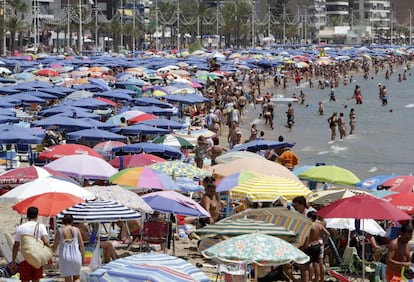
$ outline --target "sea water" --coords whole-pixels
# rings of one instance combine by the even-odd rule
[[[300,165],[313,165],[317,163],[324,163],[328,165],[336,165],[349,169],[362,179],[376,175],[388,174],[411,175],[414,171],[414,75],[407,75],[407,80],[398,83],[398,73],[402,74],[403,70],[399,69],[386,81],[383,72],[365,81],[361,75],[354,75],[355,81],[345,86],[342,79],[341,84],[335,91],[336,102],[329,102],[330,87],[323,89],[309,88],[307,83],[302,83],[299,87],[293,86],[293,81],[290,82],[291,88],[285,92],[281,89],[272,89],[275,94],[284,94],[285,97],[289,97],[294,93],[298,96],[301,89],[306,93],[306,101],[304,105],[294,103],[295,115],[295,124],[291,132],[285,127],[287,104],[279,104],[275,105],[275,131],[265,125],[263,120],[257,120],[260,112],[260,104],[254,109],[249,106],[247,116],[258,125],[258,130],[264,130],[266,139],[276,140],[282,134],[287,142],[297,142],[293,149],[300,158]],[[343,112],[347,126],[347,134],[349,134],[349,112],[352,107],[356,111],[356,128],[354,133],[339,141],[339,131],[335,142],[330,140],[331,134],[327,119],[334,112]],[[379,97],[378,83],[386,85],[388,96],[388,105],[383,107]],[[361,87],[363,98],[363,104],[359,105],[351,98],[356,84]],[[323,101],[325,109],[325,115],[321,116],[318,113],[318,101]],[[249,124],[243,124],[244,129],[249,129]],[[317,85],[316,79],[313,85]]]

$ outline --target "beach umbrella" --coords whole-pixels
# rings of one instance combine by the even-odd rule
[[[124,127],[120,127],[112,130],[112,131],[117,132],[122,132],[122,134],[128,135],[132,135],[153,134],[167,134],[171,131],[164,129],[155,127],[143,124],[135,124],[133,125]]]
[[[179,136],[176,136],[171,134],[167,134],[156,138],[152,140],[152,143],[158,144],[162,144],[167,145],[173,147],[177,149],[191,149],[196,147],[184,138]]]
[[[96,199],[98,200],[89,201],[78,204],[61,211],[57,214],[56,218],[60,220],[65,216],[63,215],[69,214],[73,216],[74,222],[79,223],[105,223],[123,221],[133,220],[138,218],[141,216],[138,212],[131,209],[114,201],[108,201],[102,200]]]
[[[127,257],[114,260],[91,273],[89,276],[93,281],[156,281],[162,282],[167,281],[190,281],[209,282],[210,278],[186,260],[165,254],[155,253],[139,253]],[[138,265],[139,269],[134,268]],[[109,278],[112,280],[104,280]]]
[[[157,119],[152,119],[139,122],[146,125],[147,125],[170,130],[175,129],[180,129],[184,127],[184,126],[182,123],[175,121],[167,119],[161,118],[155,118]]]
[[[259,220],[274,224],[277,226],[283,227],[296,233],[298,237],[295,245],[302,246],[307,238],[312,227],[312,223],[310,219],[296,212],[283,207],[277,207],[273,208],[248,209],[240,212],[232,216],[233,219],[240,218],[246,218]]]
[[[305,171],[297,176],[301,179],[306,179],[314,181],[339,184],[350,185],[352,186],[361,180],[352,172],[344,168],[332,165],[323,165],[321,166],[316,166]]]
[[[111,150],[115,153],[150,153],[164,158],[171,159],[181,159],[183,156],[182,152],[170,146],[165,145],[161,144],[156,144],[144,142],[136,143],[127,145],[120,147],[116,147]]]
[[[397,176],[392,174],[387,174],[385,175],[381,175],[370,177],[355,184],[356,187],[359,187],[364,189],[375,190],[380,186],[386,181],[392,178],[394,178]]]
[[[72,180],[68,176],[52,169],[42,167],[34,166],[27,167],[21,167],[6,171],[0,175],[0,184],[5,185],[18,185],[26,183],[32,181],[36,179],[42,178],[50,176],[54,176],[62,178],[66,180]]]
[[[290,179],[296,181],[300,182],[299,178],[294,175],[290,170],[283,166],[275,162],[270,161],[265,159],[257,158],[252,159],[240,159],[236,160],[223,164],[216,165],[209,168],[208,171],[211,171],[213,175],[217,178],[222,178],[226,176],[230,175],[234,173],[243,171],[254,172],[266,175],[278,176]]]
[[[238,172],[233,174],[232,174],[221,179],[217,185],[216,190],[218,192],[226,192],[230,190],[240,184],[253,178],[259,177],[261,175],[257,173],[245,172]]]
[[[237,236],[246,234],[250,234],[253,232],[258,232],[260,233],[278,237],[289,242],[293,242],[296,240],[297,234],[294,232],[283,227],[277,226],[275,224],[253,219],[240,218],[238,219],[228,218],[217,222],[213,224],[208,225],[196,231],[197,235],[202,237],[219,236]]]
[[[85,179],[101,179],[105,180],[116,173],[118,171],[114,168],[107,162],[100,157],[99,158],[94,156],[86,155],[67,155],[48,163],[45,167],[64,173],[70,176]]]
[[[230,151],[232,152],[227,152],[221,155],[216,158],[216,163],[219,164],[224,164],[235,160],[244,159],[258,158],[259,159],[265,159],[264,157],[258,154],[247,151]]]
[[[16,203],[35,195],[41,194],[49,192],[54,192],[69,193],[86,200],[94,199],[95,196],[83,188],[72,182],[51,176],[43,178],[37,179],[27,183],[19,185],[8,192],[0,196],[0,202]]]
[[[372,196],[366,195],[358,195],[347,198],[336,201],[320,209],[316,214],[324,218],[351,218],[360,220],[363,219],[390,220],[396,221],[403,220],[410,220],[411,216],[397,208],[397,207],[381,199],[378,199]],[[362,253],[362,257],[365,257],[365,246],[363,243]],[[365,279],[365,267],[363,264],[363,279]]]
[[[412,218],[410,216],[393,205],[381,199],[378,199],[369,195],[364,194],[362,195],[358,195],[351,197],[338,200],[320,209],[317,213],[320,216],[324,218],[344,218],[365,219],[388,220],[392,220],[396,221],[403,220],[408,220]]]
[[[190,178],[194,178],[201,179],[206,176],[210,175],[208,172],[201,169],[191,164],[182,162],[183,161],[169,161],[165,162],[162,162],[153,164],[148,166],[148,167],[153,169],[158,170],[168,175],[173,176],[178,176]]]
[[[81,140],[102,141],[108,140],[126,142],[128,141],[127,137],[114,133],[113,133],[109,131],[96,128],[92,128],[88,129],[85,129],[68,133],[66,135],[67,139],[72,140],[77,140],[75,141]]]
[[[153,209],[157,211],[170,213],[188,216],[205,217],[210,217],[209,212],[205,210],[202,206],[193,200],[181,194],[174,191],[160,191],[158,192],[154,192],[147,194],[142,197],[147,204]]]
[[[101,142],[97,144],[93,147],[93,151],[94,150],[100,154],[105,156],[107,155],[111,155],[113,147],[120,147],[126,145],[124,142],[109,140],[111,141],[107,141]]]
[[[327,218],[323,220],[326,222],[326,228],[346,229],[350,231],[354,231],[356,228],[355,222],[356,220],[355,219],[347,218]],[[386,232],[375,220],[371,219],[363,219],[361,223],[360,224],[363,229],[361,227],[361,230],[375,236],[386,236]]]
[[[270,140],[253,140],[255,141],[250,141],[235,147],[230,151],[244,151],[257,152],[261,150],[275,149],[286,148],[286,147],[290,148],[294,146],[294,144],[292,144],[285,142],[281,142]]]
[[[17,130],[21,126],[17,127],[16,128],[16,132],[15,130],[5,129],[1,129],[0,127],[0,132],[2,133],[0,139],[0,144],[41,144],[43,140],[44,139],[25,132]]]
[[[88,147],[80,144],[61,144],[46,149],[40,153],[39,154],[37,158],[45,160],[43,159],[55,160],[65,156],[74,155],[88,155],[103,159],[102,158],[102,156],[91,148]]]
[[[94,126],[79,119],[77,119],[69,117],[63,116],[55,115],[50,117],[42,119],[33,123],[34,126],[39,126],[43,128],[53,127],[70,128],[90,128],[94,127]]]
[[[112,117],[105,122],[111,124],[116,125],[120,125],[121,123],[121,118],[125,118],[125,119],[128,123],[129,124],[134,124],[136,123],[154,119],[158,118],[157,117],[157,116],[143,112],[143,111],[134,110],[130,110],[121,113]]]
[[[400,193],[389,195],[381,199],[395,206],[401,210],[413,216],[414,212],[414,193],[412,192],[400,192]]]
[[[274,202],[281,198],[291,201],[295,196],[303,196],[307,197],[311,192],[308,188],[299,181],[297,181],[277,176],[260,176],[243,182],[230,190],[230,198],[243,200],[247,198],[251,202]]]
[[[41,69],[37,71],[34,73],[38,76],[55,77],[60,76],[60,73],[53,69]]]
[[[13,210],[17,211],[20,214],[26,214],[27,209],[33,206],[38,207],[40,216],[50,217],[54,217],[60,212],[65,209],[77,204],[84,202],[85,200],[72,194],[67,193],[53,192],[49,192],[37,195],[28,198],[12,206]]]
[[[262,266],[281,265],[293,262],[300,264],[303,264],[309,261],[309,257],[300,250],[291,244],[281,239],[264,234],[258,233],[252,233],[229,238],[201,252],[203,256],[210,259],[216,259],[222,262],[229,263],[242,263],[253,264]]]
[[[312,205],[319,206],[325,206],[337,200],[346,198],[351,197],[357,195],[366,194],[370,194],[370,192],[366,190],[359,189],[345,188],[333,188],[331,189],[319,191],[315,191],[309,196],[308,200]]]
[[[108,201],[112,200],[117,202],[131,209],[136,210],[147,213],[153,213],[152,209],[138,194],[134,192],[124,188],[118,185],[108,185],[104,186],[94,185],[85,187],[85,189],[95,195],[99,199]]]
[[[389,190],[397,192],[414,192],[414,176],[396,176],[383,182],[382,185],[384,187],[389,187]]]
[[[146,189],[151,190],[151,189],[164,190],[179,190],[178,186],[171,177],[159,171],[153,169],[142,167],[134,167],[132,168],[127,168],[113,174],[109,179],[110,182],[120,185],[130,187],[136,189],[142,190]]]
[[[145,166],[160,162],[165,162],[166,160],[162,158],[155,155],[144,153],[140,153],[142,154],[138,154],[128,155],[118,156],[115,158],[109,161],[109,162],[113,167],[118,168],[142,167]]]

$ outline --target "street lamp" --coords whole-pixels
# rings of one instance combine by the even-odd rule
[[[254,50],[255,46],[255,0],[253,0],[252,3],[253,3],[252,8],[252,16],[251,14],[252,20],[252,25],[251,30],[252,28],[252,35],[251,33],[252,39],[252,47]]]
[[[82,25],[82,0],[79,0],[79,37],[78,35],[79,53],[81,54],[83,47],[83,42]]]
[[[7,55],[7,51],[6,36],[6,0],[3,0],[3,56],[5,56]]]
[[[70,20],[71,22],[70,15],[70,0],[67,0],[67,49],[69,52],[70,48],[70,38],[71,40],[70,31]]]

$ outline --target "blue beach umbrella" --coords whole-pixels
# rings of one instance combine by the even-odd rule
[[[371,190],[377,190],[378,185],[379,186],[386,181],[392,178],[397,177],[397,175],[390,174],[388,175],[380,175],[371,177],[361,181],[355,184],[356,187],[358,187]]]
[[[116,147],[112,149],[113,152],[118,153],[150,153],[164,157],[170,159],[179,159],[183,158],[183,156],[182,152],[172,147],[160,144],[156,144],[152,143],[142,142],[143,143],[138,143],[127,145],[120,147]]]
[[[129,135],[151,134],[166,134],[170,133],[170,130],[168,130],[161,128],[157,128],[149,125],[141,124],[134,124],[134,125],[123,127],[118,127],[113,129],[112,131],[115,132],[122,132],[122,134]]]
[[[47,128],[53,126],[57,126],[63,128],[90,128],[94,127],[92,125],[82,121],[79,119],[69,118],[71,117],[59,116],[55,115],[55,116],[50,117],[37,121],[33,123],[35,126],[39,126],[43,128]]]
[[[256,152],[262,150],[274,149],[287,147],[290,148],[294,146],[294,144],[289,143],[270,140],[255,140],[243,144],[232,149],[231,151],[245,151]]]
[[[66,137],[67,135],[68,140],[73,140],[78,141],[79,139],[97,141],[108,141],[110,140],[115,141],[128,142],[127,137],[126,137],[122,135],[116,134],[109,131],[95,128],[90,128],[92,129],[86,129],[73,132],[67,134]]]
[[[185,127],[182,123],[166,119],[162,118],[156,118],[158,119],[147,120],[139,123],[143,124],[156,127],[158,128],[169,129],[169,130],[174,129],[180,129],[184,127]]]

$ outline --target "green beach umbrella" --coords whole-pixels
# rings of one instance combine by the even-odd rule
[[[171,146],[177,149],[190,149],[194,148],[194,145],[192,144],[184,138],[182,137],[176,136],[172,134],[166,134],[166,135],[158,137],[152,140],[152,143],[158,144],[162,144],[166,145]]]
[[[210,259],[215,259],[223,262],[234,263],[253,263],[260,266],[282,265],[292,262],[303,264],[309,261],[309,257],[299,249],[287,242],[279,238],[260,233],[252,233],[250,234],[236,236],[221,242],[203,251],[202,252],[203,256]]]
[[[331,165],[327,166],[319,166],[313,167],[299,174],[298,177],[301,179],[306,179],[318,182],[334,183],[339,184],[350,185],[352,186],[361,181],[354,173],[344,168]]]

